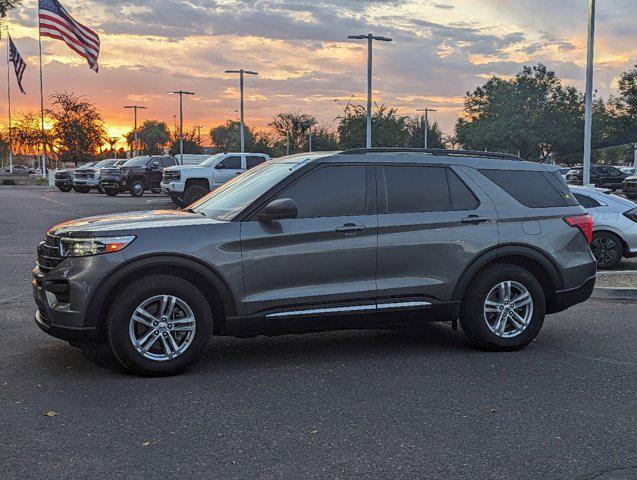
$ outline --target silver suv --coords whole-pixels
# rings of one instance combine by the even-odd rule
[[[89,218],[53,226],[39,247],[33,285],[37,325],[46,332],[76,344],[106,341],[123,366],[142,375],[166,375],[182,371],[204,352],[211,335],[254,336],[342,329],[401,327],[434,320],[456,322],[457,318],[473,344],[487,350],[516,350],[528,344],[540,331],[546,313],[556,313],[589,298],[595,282],[596,262],[590,250],[592,219],[569,191],[557,168],[525,162],[513,156],[469,151],[375,149],[291,156],[269,161],[228,182],[183,211],[150,211]]]

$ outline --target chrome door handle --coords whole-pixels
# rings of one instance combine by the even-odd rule
[[[469,224],[478,224],[482,223],[490,221],[489,220],[489,219],[485,217],[481,217],[477,215],[469,215],[469,216],[462,219],[461,220],[462,223]]]
[[[348,234],[353,234],[357,232],[365,230],[366,226],[362,225],[358,225],[351,223],[347,223],[340,227],[336,227],[335,231],[344,233]]]

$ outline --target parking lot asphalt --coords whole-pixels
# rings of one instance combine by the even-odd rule
[[[299,478],[540,479],[637,479],[637,304],[593,300],[548,318],[535,342],[520,352],[490,353],[472,350],[461,332],[437,323],[418,330],[345,332],[249,339],[215,338],[201,362],[182,376],[156,379],[137,378],[123,371],[105,350],[91,356],[43,333],[34,325],[30,284],[36,246],[50,226],[61,221],[94,214],[173,207],[168,198],[157,195],[107,197],[103,195],[67,193],[36,187],[0,187],[0,463],[3,478],[208,478],[231,479]],[[634,268],[634,261],[624,263],[621,268]]]

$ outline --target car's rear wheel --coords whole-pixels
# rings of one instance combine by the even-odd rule
[[[187,206],[193,203],[201,198],[207,194],[208,194],[209,190],[203,186],[194,184],[188,187],[184,193],[182,202],[183,206]]]
[[[108,196],[117,196],[119,192],[119,190],[115,188],[105,188],[104,191]]]
[[[206,298],[199,289],[184,279],[168,275],[152,275],[138,280],[129,285],[115,298],[107,318],[107,331],[109,344],[116,357],[126,368],[135,373],[148,376],[163,376],[179,373],[189,367],[205,350],[212,332],[213,317],[211,308]]]
[[[613,233],[604,231],[594,232],[592,241],[590,246],[593,254],[597,260],[597,267],[600,269],[609,269],[615,267],[622,259],[624,251],[621,239]]]
[[[139,180],[134,180],[130,185],[130,194],[134,197],[140,197],[143,195],[145,188],[143,181]]]
[[[478,347],[486,350],[503,351],[520,349],[532,341],[538,333],[543,323],[546,308],[544,292],[537,278],[530,271],[515,265],[498,264],[487,268],[478,274],[472,281],[463,299],[460,317],[462,327],[468,338]]]

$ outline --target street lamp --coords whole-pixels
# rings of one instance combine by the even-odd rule
[[[594,60],[594,42],[595,20],[595,0],[589,0],[588,36],[587,55],[586,85],[585,102],[585,119],[584,142],[583,175],[583,185],[586,186],[590,184],[591,153],[592,121],[593,74]]]
[[[198,143],[200,147],[201,145],[201,129],[204,128],[205,128],[205,126],[197,125],[196,127],[198,131]]]
[[[183,95],[193,95],[196,93],[187,91],[180,90],[178,91],[170,91],[165,93],[169,95],[179,94],[179,118],[180,116],[179,123],[180,148],[180,164],[183,165]]]
[[[426,108],[422,109],[417,109],[416,111],[420,112],[424,112],[424,148],[427,149],[428,147],[428,130],[429,126],[428,121],[428,112],[434,112],[438,111],[435,109],[429,108]]]
[[[367,115],[366,138],[366,148],[371,149],[371,119],[372,97],[372,46],[373,40],[388,42],[394,41],[392,38],[376,36],[370,33],[366,35],[349,35],[347,39],[367,39],[368,45],[367,79]]]
[[[258,75],[258,72],[241,69],[237,70],[226,70],[225,73],[238,73],[240,77],[240,148],[242,154],[245,149],[244,126],[244,74],[251,75]]]
[[[312,126],[316,123],[311,121],[310,122],[301,124],[302,127],[307,127],[308,129],[308,152],[311,153],[312,151]]]
[[[134,111],[134,138],[133,157],[136,157],[138,152],[137,151],[138,142],[137,121],[137,110],[140,109],[147,109],[147,107],[138,105],[130,105],[128,106],[124,106],[125,109],[133,109]]]

